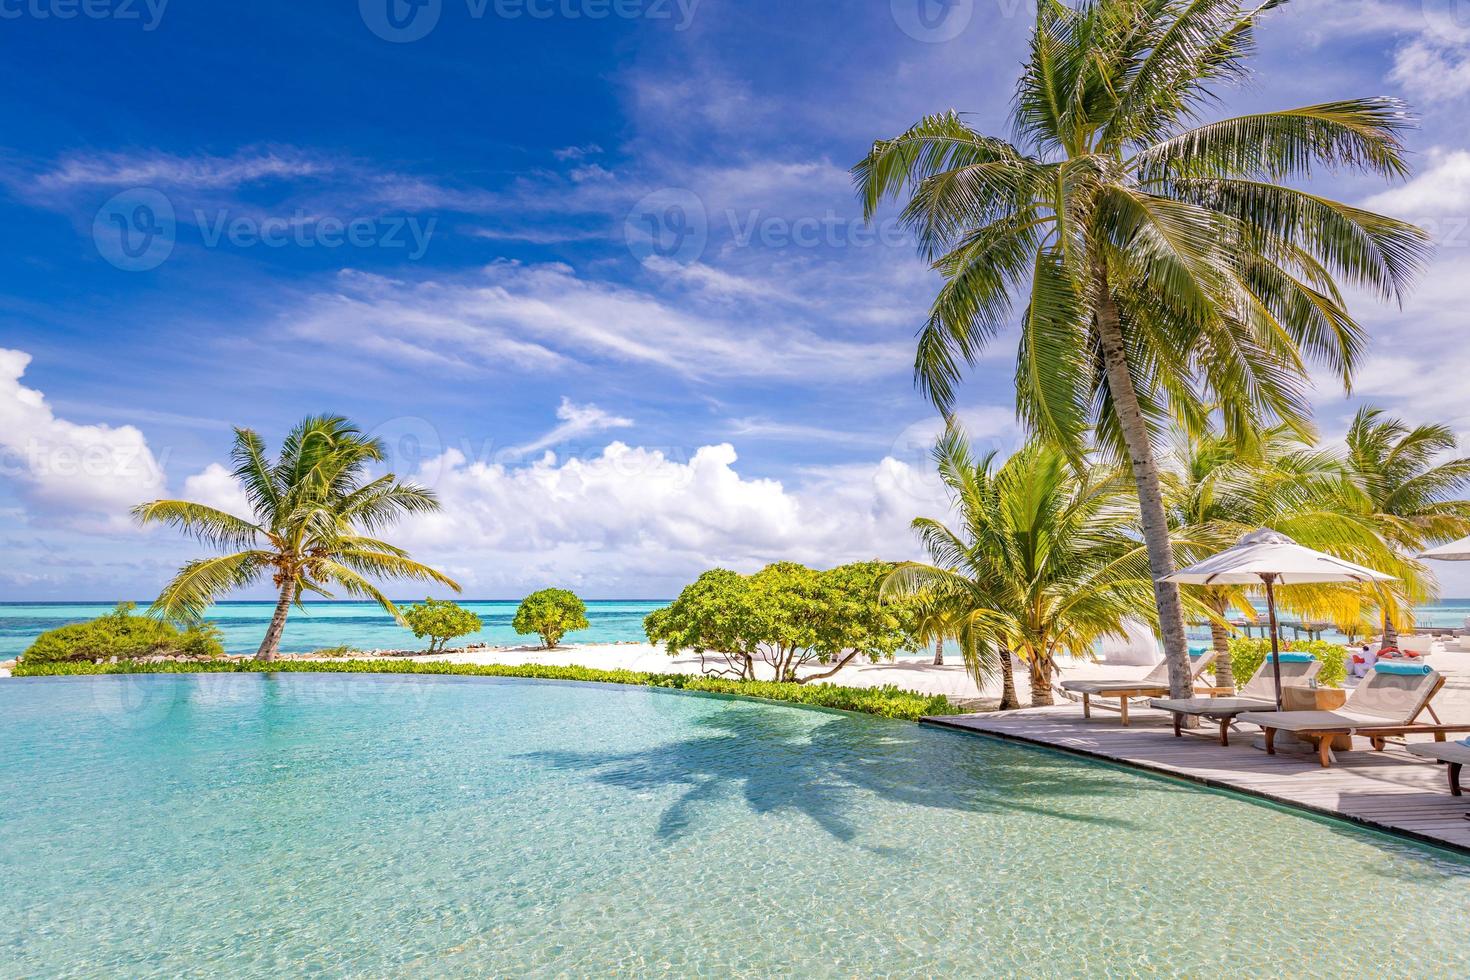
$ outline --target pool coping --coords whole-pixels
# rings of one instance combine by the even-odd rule
[[[1470,845],[1453,840],[1308,801],[1280,795],[1246,783],[1143,758],[1113,754],[1103,750],[1056,742],[1041,735],[1018,731],[1015,722],[1024,722],[1027,708],[1017,712],[994,713],[990,716],[978,715],[932,716],[921,719],[920,724],[957,733],[1011,743],[1140,772],[1150,776],[1186,783],[1309,815],[1336,823],[1346,824],[1375,835],[1406,841],[1451,853],[1459,858],[1470,858]],[[1114,719],[1112,729],[1089,729],[1089,734],[1105,734],[1109,731],[1136,734],[1148,728],[1121,728]],[[1470,797],[1454,798],[1444,788],[1443,799],[1456,801],[1449,806],[1462,806],[1470,814]],[[1007,721],[1014,723],[997,728],[992,721]],[[1157,729],[1157,733],[1170,737],[1165,729]],[[1109,721],[1094,723],[1106,726]]]

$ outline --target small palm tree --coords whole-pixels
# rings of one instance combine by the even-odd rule
[[[1410,557],[1432,546],[1470,534],[1470,501],[1463,498],[1470,481],[1470,458],[1449,458],[1459,445],[1453,430],[1443,425],[1412,426],[1373,407],[1363,407],[1356,415],[1346,437],[1346,465],[1356,490],[1358,509],[1376,524],[1382,537],[1403,556],[1400,580],[1422,597],[1434,591],[1428,571]],[[1394,601],[1390,591],[1382,604],[1385,646],[1397,645],[1396,613],[1402,617],[1405,604]]]
[[[1358,169],[1395,179],[1407,174],[1400,134],[1410,121],[1401,103],[1387,98],[1354,99],[1201,122],[1221,86],[1244,79],[1259,17],[1285,0],[1037,0],[1037,22],[1013,103],[1015,142],[976,131],[954,110],[925,117],[897,137],[878,141],[853,172],[868,217],[892,196],[907,195],[903,218],[944,280],[917,341],[916,383],[945,412],[951,411],[964,370],[1012,321],[1012,309],[1023,302],[1016,376],[1018,411],[1034,432],[1057,443],[1078,466],[1090,441],[1132,466],[1174,697],[1192,689],[1180,590],[1163,579],[1175,570],[1155,450],[1172,427],[1201,433],[1215,416],[1239,444],[1280,419],[1305,435],[1310,425],[1305,366],[1315,360],[1348,382],[1364,345],[1364,332],[1348,312],[1340,282],[1389,299],[1400,297],[1427,253],[1428,236],[1410,225],[1308,192],[1295,185],[1318,168]]]
[[[1351,481],[1339,455],[1301,441],[1285,426],[1264,431],[1256,445],[1244,449],[1217,432],[1194,438],[1178,433],[1162,461],[1163,489],[1177,555],[1188,564],[1233,546],[1241,536],[1263,526],[1279,530],[1303,545],[1398,575],[1402,562],[1380,537],[1376,525],[1350,500]],[[1297,586],[1282,593],[1283,606],[1309,616],[1322,616],[1345,624],[1359,621],[1364,587],[1355,585]],[[1237,586],[1209,586],[1196,591],[1211,615],[1217,686],[1234,686],[1225,618],[1232,607],[1254,616],[1250,590]]]
[[[963,611],[961,650],[977,679],[994,671],[999,657],[1014,653],[1029,667],[1033,706],[1053,704],[1052,682],[1058,653],[1090,654],[1099,638],[1123,634],[1125,618],[1153,619],[1153,593],[1144,553],[1133,534],[1137,520],[1126,505],[1128,487],[1113,469],[1098,469],[1078,475],[1062,452],[1042,442],[1033,442],[996,469],[994,453],[976,461],[965,437],[952,428],[936,447],[935,457],[961,523],[957,531],[931,517],[913,521],[933,564],[906,563],[892,572],[886,587],[893,592],[912,595],[927,593]]]
[[[152,613],[171,620],[196,621],[217,598],[270,576],[280,598],[256,657],[262,660],[275,660],[289,610],[307,591],[330,598],[327,586],[334,583],[350,595],[375,600],[401,623],[403,619],[395,605],[371,583],[370,576],[435,582],[459,591],[459,586],[444,574],[410,559],[405,551],[370,536],[405,514],[433,511],[439,506],[431,490],[397,481],[392,474],[368,480],[365,469],[384,458],[382,446],[342,417],[326,416],[306,418],[289,433],[275,462],[268,461],[262,439],[253,431],[237,428],[232,452],[233,472],[255,512],[249,519],[192,501],[158,500],[135,507],[132,515],[142,524],[165,523],[229,554],[188,562],[165,588],[152,606]]]

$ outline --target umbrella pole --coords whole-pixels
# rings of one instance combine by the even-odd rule
[[[1279,630],[1274,593],[1274,581],[1276,576],[1270,572],[1261,576],[1265,584],[1271,635],[1271,651],[1276,700],[1276,708],[1278,712],[1284,710],[1284,703],[1279,656]]]

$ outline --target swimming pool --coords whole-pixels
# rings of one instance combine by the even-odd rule
[[[1240,799],[1056,754],[877,718],[636,688],[489,679],[280,674],[23,679],[0,683],[0,961],[3,974],[393,974],[958,975],[1142,973],[1465,975],[1470,963],[1464,927],[1470,861]]]

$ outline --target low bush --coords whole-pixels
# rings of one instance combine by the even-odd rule
[[[405,609],[403,616],[406,624],[418,639],[429,638],[429,654],[443,650],[449,640],[478,632],[483,628],[483,622],[479,616],[451,601],[428,598],[422,603]]]
[[[134,603],[120,603],[113,612],[88,622],[67,625],[42,633],[22,655],[21,663],[27,667],[114,658],[125,660],[156,656],[220,657],[224,653],[217,627],[205,624],[182,630],[169,623],[149,617],[133,615]]]
[[[889,686],[865,689],[822,684],[801,685],[790,683],[733,680],[686,674],[659,674],[569,666],[523,665],[480,665],[436,662],[372,661],[280,661],[266,663],[254,660],[226,661],[102,664],[86,662],[18,664],[14,676],[62,676],[128,673],[277,673],[281,672],[415,674],[501,677],[605,683],[654,687],[792,703],[871,714],[894,719],[917,720],[925,716],[955,714],[962,711],[941,695],[926,695]]]
[[[519,635],[536,634],[541,638],[543,647],[548,650],[557,647],[566,633],[588,629],[590,625],[586,617],[586,607],[581,599],[568,590],[550,588],[533,593],[522,601],[513,618],[512,627]]]
[[[1325,641],[1294,641],[1289,645],[1292,652],[1313,654],[1323,665],[1317,677],[1319,684],[1329,687],[1340,687],[1347,678],[1348,653],[1345,647]],[[1230,641],[1231,664],[1237,686],[1242,685],[1263,665],[1270,650],[1270,639],[1235,638]]]

